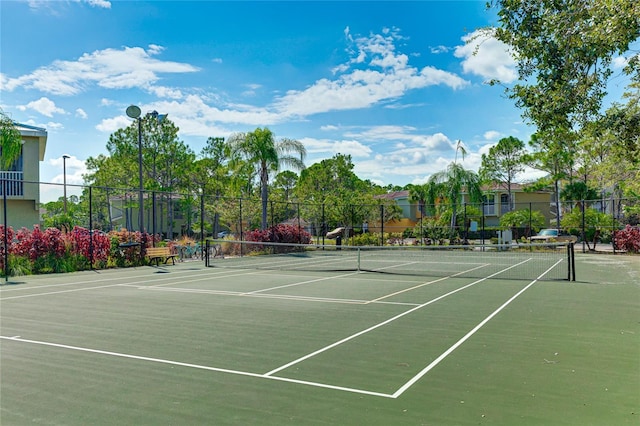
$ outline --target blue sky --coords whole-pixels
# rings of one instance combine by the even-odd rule
[[[179,137],[198,154],[207,138],[268,127],[280,138],[294,138],[304,143],[308,151],[307,166],[338,153],[351,154],[357,176],[382,184],[422,183],[453,160],[457,140],[461,140],[467,151],[463,165],[477,171],[482,153],[504,136],[515,136],[527,142],[532,132],[501,88],[483,83],[495,77],[508,84],[515,79],[514,64],[504,45],[485,35],[469,45],[467,41],[480,29],[496,23],[495,11],[486,11],[484,1],[340,1],[258,1],[71,1],[1,1],[0,6],[1,40],[0,105],[15,121],[46,128],[49,136],[45,160],[41,167],[41,181],[62,182],[62,154],[71,155],[67,163],[67,183],[81,183],[85,159],[105,152],[109,134],[131,123],[124,110],[133,103],[146,112],[154,110],[166,114],[180,129]],[[521,180],[536,176],[528,171]]]

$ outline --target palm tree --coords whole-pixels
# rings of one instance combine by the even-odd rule
[[[480,186],[480,178],[476,173],[470,170],[466,170],[460,165],[454,162],[448,166],[446,170],[433,174],[428,181],[428,185],[433,185],[436,191],[430,191],[429,203],[434,205],[437,196],[448,199],[451,204],[452,208],[450,235],[452,239],[455,229],[457,208],[461,199],[463,190],[466,189],[471,202],[480,202],[482,198],[482,192]]]
[[[253,132],[233,134],[228,141],[234,159],[242,159],[250,163],[257,164],[260,178],[262,209],[262,216],[261,229],[266,229],[267,221],[268,186],[269,180],[269,173],[279,171],[282,165],[300,170],[305,169],[304,160],[306,153],[306,149],[302,143],[296,140],[288,139],[275,140],[274,134],[267,128],[257,128]]]
[[[20,133],[16,128],[14,122],[0,109],[0,170],[6,170],[12,165],[14,161],[18,159],[20,155],[22,146]]]

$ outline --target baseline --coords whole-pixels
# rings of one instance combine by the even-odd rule
[[[323,388],[373,396],[389,398],[393,398],[393,395],[377,392],[354,388],[339,386],[316,382],[306,381],[282,377],[268,376],[262,374],[243,371],[220,368],[169,360],[122,353],[82,347],[60,344],[51,342],[39,341],[21,338],[21,336],[0,336],[0,339],[11,341],[77,351],[117,357],[137,360],[165,364],[210,371],[259,378]]]

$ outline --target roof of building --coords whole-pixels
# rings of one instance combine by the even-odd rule
[[[13,123],[17,130],[19,130],[22,136],[45,137],[47,137],[47,129],[29,125],[21,123],[13,122]]]
[[[382,199],[395,200],[409,197],[409,192],[411,191],[405,190],[401,191],[390,192],[385,194],[376,195],[375,198],[378,199]]]
[[[21,137],[26,137],[37,138],[39,147],[38,146],[39,161],[43,161],[45,154],[47,138],[48,137],[46,129],[21,123],[13,122],[13,124],[20,133]]]

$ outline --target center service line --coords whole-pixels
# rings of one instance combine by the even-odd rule
[[[496,315],[539,280],[563,260],[559,260],[552,266],[544,272],[538,277],[518,292],[488,316],[458,341],[443,353],[393,394],[393,398],[397,398],[443,360],[467,340],[481,328]]]
[[[265,376],[270,376],[301,362],[356,338],[367,333],[390,323],[411,313],[451,295],[484,281],[508,270],[519,266],[527,262],[532,259],[529,258],[502,270],[452,291],[447,293],[386,320],[345,338],[331,344],[281,366],[266,373]]]

